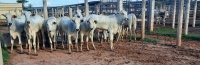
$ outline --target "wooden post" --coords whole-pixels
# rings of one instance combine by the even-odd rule
[[[117,0],[118,4],[117,7],[118,5],[118,10],[117,8],[118,12],[122,10],[123,10],[123,0]]]
[[[72,18],[73,17],[72,12],[72,8],[69,7],[68,11],[69,10],[68,14],[69,12],[69,18]]]
[[[79,10],[79,6],[77,4],[76,9]]]
[[[61,17],[62,12],[61,14],[62,10],[62,9],[63,8],[59,9],[59,17]]]
[[[54,15],[54,9],[52,7],[52,17],[56,17]]]
[[[170,6],[169,4],[168,9],[169,16],[171,16],[171,4]]]
[[[190,1],[192,0],[186,0],[186,7],[184,19],[185,19],[184,22],[185,20],[184,25],[185,23],[184,30],[185,28],[184,33],[186,36],[188,33],[188,27],[189,19],[190,7]]]
[[[47,19],[48,17],[47,5],[47,1],[45,0],[43,0],[43,5],[44,9],[43,7],[44,13],[44,19]]]
[[[195,27],[196,21],[196,17],[197,5],[197,0],[195,0],[194,8],[193,15],[193,22],[192,26]]]
[[[3,60],[2,52],[1,41],[0,42],[0,65],[4,65]]]
[[[148,30],[153,31],[154,25],[154,10],[155,4],[155,0],[149,0],[149,5],[150,5],[148,9],[149,9],[149,11],[148,22],[150,23],[149,26],[150,29]]]
[[[85,15],[86,17],[89,16],[89,7],[88,0],[85,0]]]
[[[178,23],[177,36],[177,46],[181,46],[181,45],[182,41],[181,43],[182,31],[182,26],[183,16],[183,12],[184,0],[180,0],[179,5],[179,12],[178,19]]]
[[[142,15],[141,28],[142,32],[141,37],[143,41],[145,37],[145,17],[146,5],[146,0],[142,0]]]
[[[173,10],[172,23],[172,27],[174,30],[175,26],[175,22],[176,18],[175,20],[176,12],[176,0],[174,0],[173,6]]]
[[[15,11],[17,17],[18,15],[17,8],[15,8]]]
[[[96,7],[95,13],[98,15],[99,13],[99,6],[97,4]]]
[[[55,9],[55,11],[54,16],[57,17],[57,9]]]
[[[62,15],[63,17],[65,13],[64,8],[63,6],[62,8]]]
[[[38,14],[38,12],[36,8],[35,10],[35,14]]]

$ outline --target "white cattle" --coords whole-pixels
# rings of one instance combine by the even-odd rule
[[[154,14],[155,19],[156,23],[156,24],[160,24],[160,21],[162,21],[165,26],[165,19],[169,17],[169,12],[164,10],[154,10],[155,13]]]
[[[123,10],[117,13],[118,14],[108,15],[111,17],[115,18],[117,21],[117,23],[119,26],[118,32],[119,31],[117,38],[117,43],[119,39],[120,38],[122,33],[121,34],[123,23],[124,25],[125,21],[128,21],[128,16],[126,11]]]
[[[87,45],[87,50],[89,50],[88,41],[89,40],[88,37],[90,37],[91,41],[92,44],[94,49],[96,49],[94,44],[93,41],[93,33],[94,35],[93,31],[94,33],[94,28],[90,28],[88,23],[86,22],[81,22],[80,26],[80,30],[81,42],[81,52],[82,50],[82,46],[84,42],[83,37],[86,36],[86,45],[87,43],[86,47]]]
[[[83,18],[82,12],[83,13],[82,11],[78,9],[78,11],[77,9],[74,13],[74,17]]]
[[[11,40],[11,54],[13,51],[14,38],[15,40],[17,36],[18,37],[19,43],[21,50],[21,54],[23,51],[21,38],[21,34],[23,30],[25,22],[25,16],[24,15],[20,15],[17,19],[15,15],[12,16],[12,14],[8,13],[4,14],[2,14],[5,18],[6,16],[7,26],[8,24],[8,29],[10,34]]]
[[[124,24],[123,25],[124,30],[123,31],[123,35],[126,29],[128,31],[126,33],[127,35],[129,30],[130,33],[132,37],[132,31],[134,34],[134,39],[136,42],[136,34],[135,30],[136,32],[137,23],[137,19],[135,15],[136,14],[129,14],[128,16],[129,20],[127,22],[126,20]],[[130,42],[131,40],[131,36],[129,40]],[[125,36],[127,37],[128,35]],[[122,37],[123,37],[123,36],[122,35]]]
[[[80,23],[81,21],[80,25],[80,29],[79,33],[80,31],[81,43],[81,50],[79,51],[82,51],[82,46],[84,42],[83,38],[84,38],[85,35],[86,37],[86,42],[87,50],[89,50],[88,41],[89,40],[88,37],[90,37],[91,41],[92,44],[94,49],[96,49],[94,44],[93,41],[93,33],[94,35],[93,31],[95,30],[90,28],[88,23],[86,22],[90,17],[91,16],[85,17],[83,17],[82,14],[83,12],[80,10],[76,10],[74,16],[74,17],[82,19],[81,20]],[[78,25],[78,24],[77,23],[77,25]]]
[[[72,41],[71,37],[74,37],[76,45],[75,45],[78,52],[78,33],[80,25],[80,18],[76,18],[76,17],[71,20],[69,17],[63,17],[61,20],[60,24],[62,32],[67,35],[68,43],[69,53],[71,53],[71,46],[74,46],[72,45]]]
[[[116,17],[112,17],[103,15],[92,15],[87,22],[88,24],[89,22],[89,27],[92,28],[103,30],[108,30],[109,34],[110,44],[110,49],[113,50],[114,49],[113,46],[113,35],[119,32],[120,25],[119,27],[118,22],[118,21]]]
[[[41,30],[42,34],[43,42],[43,49],[45,47],[44,44],[45,40],[44,35],[44,31],[43,27],[45,22],[44,21],[44,20],[41,16],[33,14],[32,14],[29,12],[25,12],[23,13],[26,17],[25,32],[26,32],[28,40],[29,48],[29,53],[31,53],[32,44],[33,44],[34,47],[34,54],[37,55],[36,46],[36,36],[39,30]],[[31,39],[33,39],[33,43],[31,41]]]
[[[49,17],[47,20],[46,24],[47,26],[47,30],[49,39],[51,50],[52,52],[53,50],[53,48],[52,41],[54,45],[54,49],[56,49],[57,37],[57,33],[56,35],[58,28],[57,30],[58,24],[57,19],[54,17]]]

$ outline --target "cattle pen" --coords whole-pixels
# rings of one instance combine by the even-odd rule
[[[33,1],[27,0],[18,0],[22,3],[15,3],[5,4],[9,2],[4,1],[0,2],[0,12],[0,47],[1,45],[0,54],[0,65],[69,65],[199,65],[200,63],[200,7],[200,0],[85,0],[81,1],[77,0],[78,3],[72,4],[67,4],[73,0],[68,1],[60,0],[60,2],[66,2],[66,5],[50,6],[49,3],[56,3],[55,1],[45,0],[40,0],[42,4],[41,6],[37,6],[33,4],[28,6],[23,7],[26,2],[34,3]]]

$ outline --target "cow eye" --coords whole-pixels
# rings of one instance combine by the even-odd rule
[[[53,22],[53,24],[56,24],[56,22]]]

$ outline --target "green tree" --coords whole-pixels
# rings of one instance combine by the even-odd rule
[[[17,0],[18,3],[22,3],[22,8],[25,9],[24,4],[28,2],[27,0]]]

